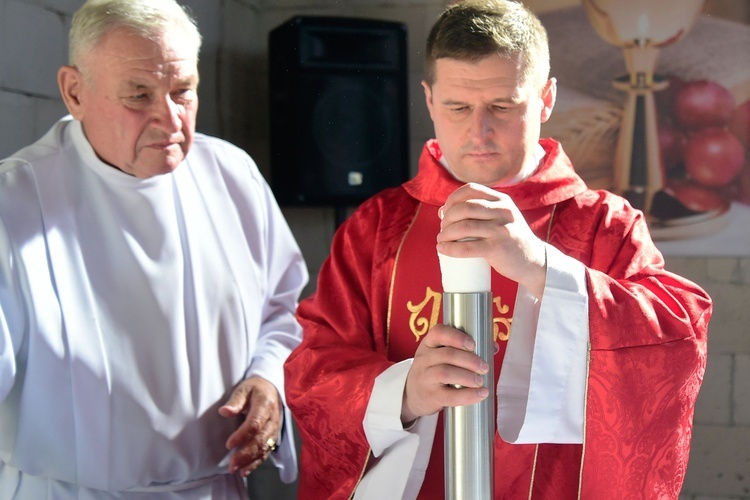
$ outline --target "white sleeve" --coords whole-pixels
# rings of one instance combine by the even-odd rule
[[[308,273],[302,254],[290,229],[267,184],[259,180],[258,197],[264,197],[264,204],[259,199],[255,208],[260,213],[266,214],[263,233],[258,235],[248,234],[247,245],[251,247],[259,245],[264,246],[256,252],[267,257],[264,264],[265,278],[263,288],[266,292],[265,301],[263,305],[260,329],[257,335],[257,341],[251,364],[246,373],[246,377],[259,376],[271,382],[278,390],[283,402],[285,401],[283,366],[290,353],[300,344],[302,337],[302,329],[295,317],[299,297],[308,280]]]
[[[390,367],[376,378],[363,423],[364,430],[372,451],[368,469],[357,487],[354,500],[379,500],[385,498],[411,499],[416,497],[421,487],[429,460],[437,421],[437,414],[419,418],[409,429],[404,429],[401,420],[401,411],[403,392],[407,375],[413,360],[407,359]]]
[[[537,300],[524,286],[519,286],[510,336],[497,387],[498,409],[498,431],[505,441],[516,444],[539,443],[582,443],[589,334],[588,299],[584,265],[547,244],[547,278],[542,300]]]
[[[25,311],[24,302],[24,288],[22,284],[22,263],[20,259],[13,251],[13,246],[1,215],[3,210],[0,210],[0,404],[4,401],[14,385],[17,371],[16,358],[16,351],[23,342],[28,328],[28,317]]]
[[[267,292],[262,310],[262,319],[251,363],[245,377],[259,376],[273,384],[279,393],[283,407],[281,439],[275,452],[271,454],[270,460],[278,469],[282,482],[290,483],[297,479],[297,463],[292,414],[286,404],[283,369],[284,364],[289,355],[302,341],[302,329],[294,316],[301,291],[308,280],[307,268],[300,250],[289,227],[268,186],[261,178],[256,167],[252,169],[258,179],[257,203],[256,212],[266,215],[265,232],[257,237],[258,242],[249,237],[248,246],[263,244],[265,248],[257,252],[268,256],[265,267],[266,277],[265,288]]]
[[[11,330],[6,317],[6,308],[10,313],[10,308],[6,304],[6,297],[10,296],[10,291],[6,291],[6,284],[11,282],[9,278],[11,274],[12,264],[12,260],[6,250],[7,244],[1,221],[0,219],[0,403],[2,403],[10,391],[15,381],[16,369],[14,346],[11,337]]]

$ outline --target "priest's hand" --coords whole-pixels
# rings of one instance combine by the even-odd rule
[[[446,407],[474,404],[486,398],[489,394],[489,390],[483,386],[483,375],[488,372],[490,366],[474,353],[475,343],[471,337],[463,332],[445,325],[435,325],[424,337],[417,348],[412,365],[408,373],[404,391],[401,416],[404,423],[408,423],[421,416],[434,414]]]
[[[509,196],[482,185],[471,183],[463,186],[450,195],[440,211],[442,219],[437,249],[442,254],[454,257],[484,257],[495,271],[527,287],[536,297],[541,298],[546,278],[546,244],[533,233],[513,201]]]
[[[244,419],[237,430],[227,439],[226,444],[227,449],[234,450],[229,462],[229,471],[233,473],[239,470],[243,476],[247,476],[266,460],[275,447],[275,441],[279,435],[281,423],[281,402],[277,389],[268,381],[258,376],[245,379],[235,388],[227,402],[218,411],[223,417],[234,418],[244,414]]]

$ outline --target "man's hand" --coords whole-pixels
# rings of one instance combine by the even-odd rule
[[[488,372],[489,366],[478,355],[474,354],[475,342],[469,335],[445,325],[436,325],[431,329],[420,343],[415,354],[413,362],[408,374],[404,391],[401,417],[405,424],[421,416],[434,414],[446,407],[474,404],[486,398],[489,394],[489,390],[483,386],[483,375]],[[463,386],[457,389],[454,385]]]
[[[510,197],[479,184],[466,184],[450,195],[441,210],[442,217],[441,230],[438,236],[438,252],[453,257],[484,257],[496,272],[527,287],[538,298],[542,297],[546,276],[546,252],[545,243],[535,236]]]
[[[244,420],[236,431],[226,441],[226,448],[234,451],[229,464],[229,470],[232,474],[240,469],[242,476],[247,476],[264,462],[273,450],[269,443],[278,439],[281,419],[281,406],[280,397],[275,387],[268,381],[260,377],[252,377],[241,382],[234,390],[229,399],[218,411],[223,417],[230,418],[245,415]]]

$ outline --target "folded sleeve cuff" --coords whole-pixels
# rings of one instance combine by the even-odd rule
[[[589,333],[588,308],[585,268],[582,263],[547,245],[547,278],[542,300],[537,300],[523,285],[519,287],[512,327],[498,385],[498,431],[505,441],[517,444],[536,443],[583,443],[584,404]]]

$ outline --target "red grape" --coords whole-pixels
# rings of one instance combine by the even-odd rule
[[[706,186],[715,187],[723,186],[735,179],[742,169],[745,159],[745,151],[739,140],[729,131],[719,128],[706,128],[695,133],[689,137],[684,150],[684,165],[689,176],[696,181]]]
[[[686,135],[678,129],[669,125],[663,123],[658,126],[658,137],[663,165],[665,172],[669,172],[682,162],[684,149],[687,139]]]
[[[719,83],[708,80],[697,80],[685,83],[674,93],[673,111],[676,122],[685,130],[692,131],[710,127],[722,127],[726,125],[733,113],[735,106],[734,98],[729,90]]]
[[[668,187],[673,192],[675,197],[686,207],[697,212],[703,212],[720,208],[728,204],[717,192],[710,188],[691,182],[681,182]]]

